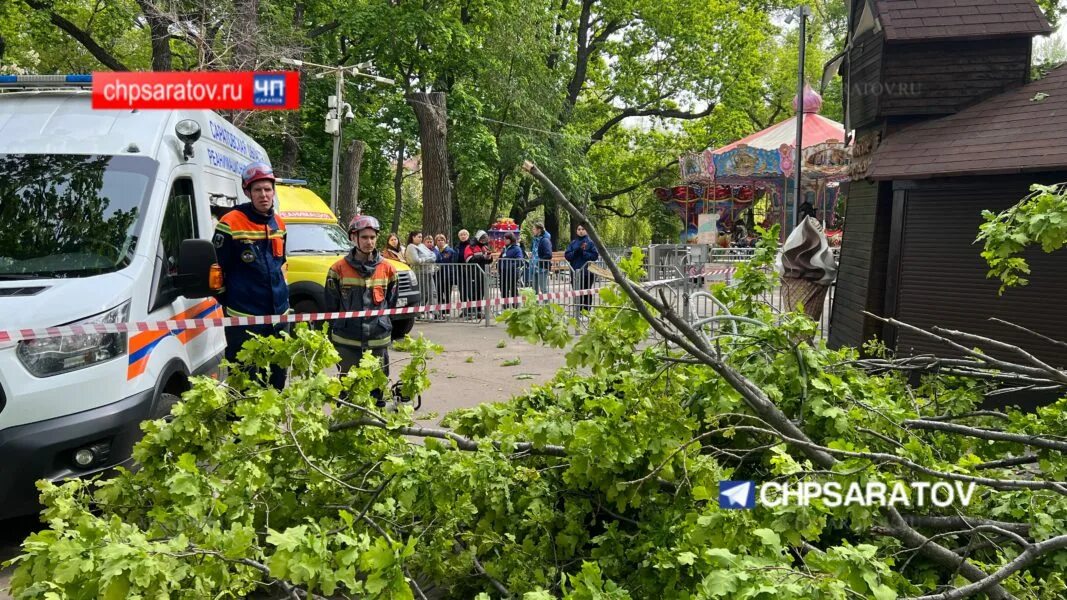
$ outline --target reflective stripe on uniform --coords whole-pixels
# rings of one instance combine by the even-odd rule
[[[231,237],[235,240],[263,240],[268,239],[268,236],[263,229],[255,230],[232,230],[230,232]]]
[[[343,277],[339,279],[342,286],[364,287],[385,286],[389,285],[391,280],[388,278],[371,278],[349,277]]]
[[[336,344],[360,348],[364,347],[363,343],[359,340],[348,339],[331,333],[330,340]],[[391,342],[391,336],[386,338],[368,340],[366,347],[371,348],[378,348],[388,346]]]

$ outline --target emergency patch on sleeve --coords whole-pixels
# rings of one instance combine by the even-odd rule
[[[216,248],[221,248],[224,243],[225,239],[224,235],[221,233],[216,233],[213,239],[213,243]]]

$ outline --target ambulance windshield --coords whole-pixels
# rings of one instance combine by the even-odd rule
[[[128,265],[134,253],[138,235],[158,163],[148,157],[50,154],[0,154],[0,252],[0,280],[89,276],[118,270]]]
[[[335,224],[313,223],[287,223],[287,244],[288,252],[295,254],[310,253],[337,254],[346,254],[352,246],[345,231]]]

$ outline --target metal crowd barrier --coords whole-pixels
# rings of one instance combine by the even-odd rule
[[[540,293],[566,292],[581,288],[600,288],[610,285],[611,281],[584,269],[577,273],[567,264],[546,260],[535,263],[526,259],[498,259],[489,264],[457,263],[417,265],[412,267],[418,280],[422,305],[446,304],[467,301],[517,297],[522,288],[531,288]],[[732,276],[729,272],[722,272],[737,263],[751,259],[754,250],[745,247],[713,250],[709,264],[721,268],[705,274],[704,265],[644,264],[646,274],[643,283],[667,281],[653,288],[653,293],[666,299],[676,312],[691,322],[721,313],[714,301],[699,292],[707,292],[713,284],[723,282],[730,284]],[[510,307],[505,305],[488,305],[483,308],[451,309],[422,313],[417,318],[422,321],[464,322],[489,326],[498,314]],[[599,293],[560,301],[568,316],[581,317],[585,311],[594,310],[600,305]],[[828,333],[834,290],[832,285],[826,297],[820,321],[820,332],[824,338]],[[787,312],[779,285],[762,299],[777,312]],[[599,260],[591,264],[606,271],[605,261]]]
[[[568,292],[576,289],[599,288],[611,283],[585,269],[575,272],[569,265],[547,260],[534,262],[526,259],[499,259],[486,266],[472,263],[451,263],[416,265],[412,267],[419,282],[421,305],[444,304],[475,300],[491,301],[495,299],[518,297],[522,288],[532,288],[538,293]],[[455,309],[427,312],[419,315],[419,320],[475,323],[484,322],[487,327],[499,312],[508,309],[509,305],[491,305],[484,308]],[[599,303],[598,295],[585,296],[561,301],[571,316],[580,316],[582,310],[589,310]]]

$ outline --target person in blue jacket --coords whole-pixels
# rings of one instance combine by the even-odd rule
[[[550,270],[552,255],[552,243],[550,233],[545,230],[543,222],[536,222],[533,226],[533,235],[529,268],[529,278],[532,288],[539,294],[548,292],[548,275]]]
[[[506,245],[501,255],[499,265],[499,282],[503,299],[517,296],[519,274],[524,266],[524,255],[516,240],[515,234],[509,232],[504,235]]]
[[[568,246],[564,254],[566,259],[572,267],[572,290],[582,290],[591,288],[593,283],[593,274],[588,271],[588,264],[599,260],[599,254],[594,244],[588,235],[584,224],[578,224],[576,228],[576,236]],[[575,301],[576,311],[581,317],[581,310],[590,308],[590,296],[581,296]]]

